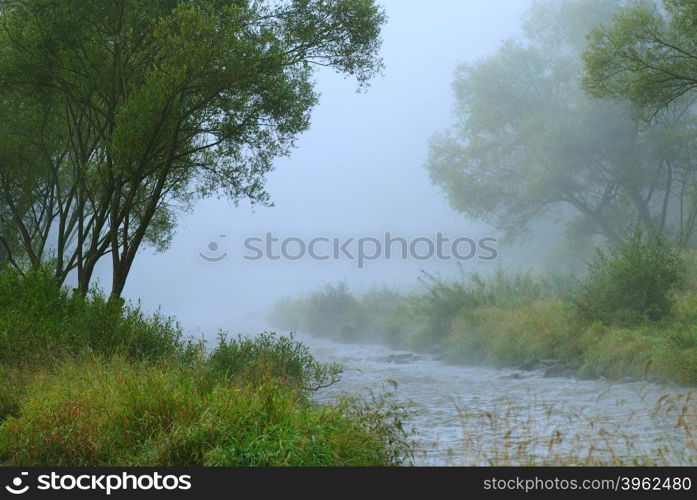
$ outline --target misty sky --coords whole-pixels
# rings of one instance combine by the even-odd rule
[[[177,316],[188,330],[212,336],[219,327],[235,332],[252,325],[253,317],[280,297],[305,292],[324,282],[347,281],[355,290],[383,283],[401,286],[415,285],[421,268],[446,276],[459,272],[454,262],[389,260],[367,263],[365,269],[357,270],[355,262],[341,261],[250,262],[243,259],[243,240],[270,232],[280,237],[380,237],[386,232],[405,237],[431,236],[440,231],[447,235],[479,237],[493,234],[491,230],[450,210],[441,193],[432,186],[423,167],[430,135],[452,123],[452,76],[457,63],[470,62],[494,53],[502,40],[518,34],[520,16],[532,2],[528,0],[382,0],[390,19],[383,32],[385,75],[374,80],[367,93],[356,93],[356,82],[327,72],[317,75],[317,88],[321,93],[321,102],[313,112],[311,129],[301,137],[291,157],[276,161],[276,170],[269,177],[268,188],[276,207],[252,209],[247,202],[236,208],[227,200],[208,200],[200,203],[191,215],[182,216],[172,247],[161,255],[146,247],[138,256],[125,291],[127,299],[141,299],[147,311],[161,306],[163,313]],[[108,290],[110,260],[105,258],[98,274]],[[213,257],[229,253],[227,258],[217,263],[208,263],[199,256],[200,251]],[[208,249],[210,241],[220,246],[215,253]],[[482,266],[476,261],[466,267]]]

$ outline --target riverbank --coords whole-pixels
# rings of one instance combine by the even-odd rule
[[[624,327],[586,318],[576,312],[565,297],[574,282],[573,277],[563,274],[536,276],[529,273],[509,274],[500,272],[486,280],[478,277],[448,282],[429,278],[421,290],[411,293],[401,293],[388,289],[373,290],[362,294],[354,294],[344,285],[326,286],[306,296],[279,302],[269,318],[278,329],[300,331],[341,341],[378,342],[396,348],[439,355],[449,363],[503,367],[526,367],[551,359],[549,376],[570,376],[585,379],[604,377],[616,381],[626,379],[673,382],[690,386],[697,385],[697,291],[689,289],[676,293],[671,314],[660,321],[644,321]]]
[[[562,300],[556,299],[539,300],[518,309],[484,308],[463,312],[456,317],[444,342],[447,360],[457,363],[484,362],[502,366],[519,366],[523,369],[542,364],[547,360],[557,360],[544,365],[546,376],[572,376],[584,379],[607,378],[611,380],[639,380],[675,382],[685,385],[697,385],[697,339],[695,327],[687,327],[683,317],[692,315],[694,310],[686,306],[694,303],[695,296],[688,296],[680,301],[687,307],[676,312],[676,318],[669,322],[626,327],[607,325],[600,322],[584,322],[573,314]]]
[[[158,315],[146,316],[138,308],[108,303],[98,290],[84,298],[56,285],[49,274],[34,270],[26,276],[7,270],[0,273],[0,465],[29,466],[384,466],[408,464],[411,459],[411,438],[402,424],[406,411],[386,394],[367,397],[339,397],[319,403],[311,397],[321,388],[337,382],[342,368],[335,364],[317,362],[305,345],[292,338],[268,333],[252,338],[222,338],[209,349],[184,337],[175,320]]]

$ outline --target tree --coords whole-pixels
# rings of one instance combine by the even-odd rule
[[[626,6],[616,14],[611,24],[598,27],[590,34],[588,46],[583,55],[586,72],[584,79],[584,86],[588,92],[597,97],[611,97],[631,101],[647,113],[646,118],[655,118],[673,104],[679,104],[697,90],[697,36],[694,29],[697,24],[697,3],[689,0],[663,0],[660,4],[652,1]]]
[[[643,127],[635,121],[630,107],[623,103],[596,100],[586,95],[580,86],[581,56],[588,30],[611,18],[620,1],[615,0],[536,2],[526,16],[523,40],[505,42],[497,54],[475,64],[461,66],[456,73],[455,86],[457,124],[451,130],[433,137],[427,165],[432,181],[445,191],[452,206],[467,215],[487,221],[513,237],[525,234],[533,221],[551,217],[562,220],[571,236],[587,238],[597,235],[610,241],[618,241],[627,226],[642,225],[651,233],[670,235],[685,243],[691,238],[695,227],[695,218],[689,216],[697,207],[687,194],[697,174],[697,167],[693,162],[697,121],[692,114],[676,110],[651,127]]]
[[[7,268],[15,265],[16,261],[13,260],[15,251],[17,247],[17,242],[10,237],[15,234],[5,229],[4,224],[0,224],[0,271]],[[4,221],[8,216],[8,208],[0,204],[0,221]]]
[[[0,107],[3,118],[0,128],[0,245],[7,262],[21,270],[27,266],[40,266],[47,247],[56,200],[52,179],[55,172],[51,167],[52,162],[47,152],[55,149],[47,145],[51,135],[49,123],[45,120],[44,108],[37,102],[20,101],[17,94],[2,88],[0,98]]]
[[[293,0],[269,2],[240,0],[109,0],[4,0],[2,4],[2,36],[0,40],[2,83],[29,103],[42,99],[52,103],[46,119],[55,125],[63,142],[51,150],[49,157],[55,163],[54,192],[66,193],[49,226],[57,230],[56,265],[61,274],[72,266],[77,268],[81,290],[87,290],[96,262],[107,253],[112,258],[112,297],[119,297],[139,249],[145,244],[166,249],[176,224],[176,216],[197,197],[218,194],[262,204],[270,202],[263,185],[276,157],[288,154],[299,134],[308,128],[310,112],[319,99],[313,88],[314,67],[326,66],[355,77],[362,86],[380,69],[380,30],[386,16],[373,0]],[[45,195],[39,195],[37,203],[45,203]]]

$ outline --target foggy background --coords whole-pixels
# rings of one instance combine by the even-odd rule
[[[493,229],[453,212],[443,195],[431,183],[423,166],[430,136],[452,124],[453,97],[451,87],[455,66],[494,54],[503,40],[518,35],[521,15],[532,2],[528,0],[383,0],[389,19],[383,33],[384,76],[376,78],[367,92],[357,94],[357,83],[326,71],[317,72],[317,89],[321,94],[320,105],[313,111],[311,129],[301,137],[290,158],[279,159],[266,187],[276,207],[252,207],[244,201],[237,208],[228,200],[209,199],[198,204],[192,214],[182,215],[171,248],[162,255],[147,247],[138,255],[124,293],[125,299],[140,300],[148,312],[161,307],[163,314],[176,316],[190,333],[212,337],[219,328],[235,332],[261,327],[263,311],[281,297],[307,292],[323,283],[345,280],[355,291],[381,284],[404,287],[416,286],[421,269],[447,277],[460,273],[455,262],[386,260],[368,262],[362,271],[352,261],[244,261],[243,240],[270,232],[279,237],[382,237],[386,231],[405,239],[421,236],[435,237],[437,231],[453,237],[497,236]],[[475,260],[465,263],[465,270],[490,269],[518,260],[499,244],[500,258],[495,264]],[[110,262],[105,259],[96,273],[104,289],[110,284]],[[206,262],[198,253],[215,257],[228,253],[228,257],[217,263]],[[219,247],[214,253],[207,246],[214,241]]]

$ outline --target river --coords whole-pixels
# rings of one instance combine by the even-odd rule
[[[318,360],[343,363],[344,373],[341,382],[316,394],[316,398],[323,401],[331,400],[344,393],[365,393],[370,390],[393,390],[390,380],[396,383],[395,397],[410,409],[416,444],[415,465],[457,465],[594,464],[611,462],[631,465],[634,461],[664,465],[685,465],[697,463],[697,451],[694,438],[697,434],[697,392],[683,388],[636,382],[613,384],[603,380],[585,381],[568,378],[545,378],[542,371],[527,372],[479,367],[452,366],[426,356],[415,356],[378,345],[343,344],[302,335],[298,339],[309,345]]]

